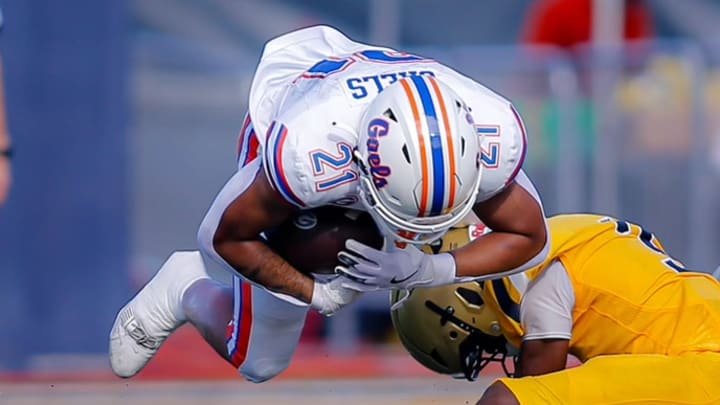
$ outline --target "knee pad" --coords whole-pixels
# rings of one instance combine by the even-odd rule
[[[285,360],[272,358],[267,358],[263,359],[251,360],[245,362],[238,370],[241,375],[247,380],[254,383],[261,383],[275,377],[288,368],[290,363],[290,359]]]

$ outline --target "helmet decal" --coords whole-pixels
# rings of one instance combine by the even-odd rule
[[[384,118],[375,118],[368,124],[367,131],[368,138],[366,143],[368,152],[367,160],[370,167],[370,171],[375,187],[379,189],[383,187],[387,184],[387,177],[389,177],[391,173],[391,169],[386,165],[382,164],[381,158],[378,152],[380,147],[380,138],[388,134],[389,124]]]

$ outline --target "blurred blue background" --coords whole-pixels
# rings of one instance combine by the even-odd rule
[[[151,276],[173,249],[194,249],[196,229],[214,195],[235,169],[236,138],[246,109],[248,88],[265,40],[293,29],[315,24],[331,24],[357,40],[387,45],[437,58],[513,100],[525,118],[531,147],[526,168],[542,193],[548,214],[578,211],[601,212],[639,222],[657,234],[671,253],[693,270],[710,271],[720,264],[720,217],[717,212],[720,192],[720,25],[720,2],[707,0],[649,0],[641,4],[653,26],[642,42],[625,43],[595,26],[608,44],[528,44],[527,34],[539,0],[492,1],[364,0],[354,2],[282,0],[132,0],[16,0],[1,2],[6,24],[0,36],[10,129],[17,152],[13,165],[14,182],[8,202],[0,210],[0,370],[33,371],[107,368],[105,355],[108,332],[118,308]],[[323,326],[321,340],[340,350],[350,350],[357,341],[387,342],[388,337],[362,326],[362,321],[386,316],[387,296],[370,296]],[[614,10],[606,9],[610,26]]]

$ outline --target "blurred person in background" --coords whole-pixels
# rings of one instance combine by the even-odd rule
[[[198,252],[174,252],[150,282],[119,311],[110,335],[110,358],[113,371],[122,378],[138,374],[173,330],[189,320],[215,349],[247,379],[257,383],[273,378],[288,367],[310,307],[328,316],[355,300],[360,292],[448,284],[476,278],[495,277],[524,270],[543,261],[549,245],[540,196],[522,168],[528,144],[522,119],[510,102],[480,84],[431,59],[352,41],[331,27],[316,26],[286,34],[267,43],[250,88],[249,111],[240,134],[238,170],[217,195],[197,233],[200,249],[232,274],[233,295],[210,277]],[[384,251],[348,240],[337,276],[324,282],[296,269],[262,241],[262,236],[301,210],[334,205],[368,212],[386,239]],[[475,222],[478,218],[494,227],[496,233],[451,253],[428,255],[414,245],[432,241],[462,221]]]
[[[11,173],[11,166],[12,148],[7,121],[4,88],[4,75],[2,65],[2,58],[0,55],[0,206],[5,203],[9,192],[12,178]],[[2,11],[0,8],[0,32],[4,24]]]
[[[638,225],[606,216],[586,214],[556,215],[548,220],[552,242],[551,252],[543,264],[524,273],[481,283],[475,282],[435,288],[416,288],[407,294],[393,293],[392,319],[403,344],[416,360],[436,372],[474,380],[485,366],[495,361],[500,361],[509,376],[508,356],[516,361],[512,378],[500,378],[486,390],[478,405],[557,404],[720,404],[720,386],[716,383],[720,372],[720,283],[709,274],[689,271],[668,254],[655,236]],[[447,234],[443,243],[461,244],[482,232],[457,230]],[[569,354],[580,360],[583,364],[566,369]]]
[[[592,87],[592,71],[597,71],[597,63],[608,68],[609,52],[614,54],[614,48],[608,47],[607,38],[593,38],[594,35],[605,35],[594,29],[594,25],[597,21],[594,15],[596,6],[593,2],[602,0],[535,0],[530,6],[524,20],[520,41],[522,44],[539,47],[549,46],[558,48],[568,55],[575,68],[580,72],[580,83],[586,95],[598,90]],[[622,14],[623,22],[621,26],[622,32],[618,36],[619,40],[628,43],[652,39],[655,37],[654,17],[644,0],[617,0],[623,7]],[[642,47],[622,48],[627,65],[622,67],[629,74],[633,75],[643,70],[643,64],[646,54]],[[593,54],[593,47],[601,51]],[[604,21],[607,25],[612,22]]]
[[[605,35],[594,29],[594,25],[597,21],[594,15],[596,6],[593,2],[602,0],[535,0],[531,5],[525,17],[520,42],[530,46],[549,46],[559,48],[569,56],[571,61],[580,72],[581,84],[589,94],[592,88],[590,71],[594,70],[598,62],[594,58],[599,56],[603,60],[608,59],[607,51],[614,52],[605,42],[608,38],[593,38],[594,35]],[[655,35],[654,17],[644,0],[617,0],[623,7],[622,14],[623,22],[619,28],[623,31],[617,38],[625,43],[654,39]],[[626,59],[628,66],[623,66],[629,74],[641,69],[645,54],[643,48],[624,49],[625,56],[634,56]],[[596,44],[601,51],[596,54],[591,52]],[[612,23],[606,20],[606,24]]]
[[[593,29],[593,1],[599,0],[535,0],[531,5],[527,13],[521,40],[524,44],[535,45],[553,45],[569,50],[578,45],[590,43]],[[624,27],[623,38],[627,41],[648,39],[654,36],[655,29],[652,16],[647,6],[643,0],[624,0]]]

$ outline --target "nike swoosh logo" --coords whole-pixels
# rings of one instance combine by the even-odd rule
[[[393,277],[390,281],[391,284],[397,284],[402,283],[408,280],[418,273],[419,269],[415,271],[408,276],[401,279],[396,279],[396,277]]]

